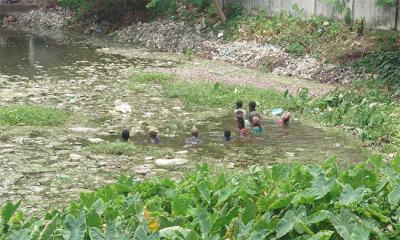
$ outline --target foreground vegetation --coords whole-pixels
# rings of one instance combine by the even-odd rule
[[[68,119],[69,113],[54,108],[32,105],[12,105],[0,107],[0,125],[4,125],[19,126],[23,125],[28,126],[58,126],[65,123]]]
[[[309,239],[399,239],[400,231],[400,181],[400,157],[388,165],[384,164],[381,156],[373,156],[365,163],[342,170],[335,163],[334,159],[329,159],[321,166],[304,166],[296,163],[275,165],[270,168],[251,167],[247,173],[232,173],[219,170],[217,175],[209,174],[207,165],[198,165],[196,171],[185,176],[178,183],[168,179],[156,179],[138,182],[126,177],[121,177],[117,183],[106,186],[93,193],[82,193],[79,200],[72,203],[64,210],[50,212],[43,218],[27,218],[19,209],[20,203],[15,204],[8,202],[2,209],[0,239],[96,239],[188,239]]]
[[[160,77],[156,78],[157,73],[139,72],[131,80],[130,85],[134,85],[138,83],[147,83],[154,82],[162,85],[166,96],[180,99],[190,106],[206,106],[226,108],[227,103],[233,103],[240,99],[246,102],[253,100],[258,102],[260,112],[265,112],[272,108],[282,107],[288,110],[300,113],[306,118],[314,120],[328,126],[335,126],[345,128],[356,134],[362,139],[378,149],[383,149],[388,152],[396,151],[400,145],[400,130],[398,124],[398,120],[400,116],[400,110],[393,98],[373,87],[369,88],[365,88],[364,83],[359,85],[355,84],[351,89],[339,89],[332,91],[320,98],[313,98],[308,95],[307,89],[300,89],[297,95],[292,95],[287,92],[283,94],[277,91],[269,89],[263,89],[252,87],[245,87],[233,86],[220,83],[196,82],[178,81],[174,75],[159,73]]]

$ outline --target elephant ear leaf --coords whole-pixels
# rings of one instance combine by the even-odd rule
[[[369,231],[368,231],[359,225],[357,224],[354,228],[350,237],[350,240],[369,240]]]
[[[354,190],[351,186],[350,184],[346,184],[339,198],[339,202],[340,204],[348,207],[357,205],[360,201],[361,202],[364,196],[365,190],[364,188],[358,188]]]
[[[346,240],[350,239],[355,223],[354,219],[351,213],[348,209],[342,209],[339,215],[332,216],[330,220],[337,232],[342,238]]]
[[[12,202],[8,201],[7,202],[4,207],[3,207],[1,212],[2,220],[3,224],[7,224],[11,218],[15,213],[19,207],[21,203],[21,201],[18,202],[14,205]]]
[[[86,228],[87,228],[85,215],[82,212],[77,220],[73,215],[69,214],[66,216],[65,221],[66,227],[69,233],[69,240],[82,240],[84,237],[86,232]]]
[[[46,240],[51,239],[51,237],[56,229],[57,225],[57,223],[58,215],[56,215],[46,224],[44,228],[41,232],[38,239],[41,240]]]
[[[310,240],[329,240],[333,234],[335,232],[331,231],[321,231],[319,232],[311,237],[311,238],[308,239]]]
[[[20,230],[16,232],[15,232],[6,238],[8,239],[6,240],[32,240],[32,237],[30,235],[30,230],[28,229],[24,229]]]
[[[295,211],[293,210],[288,210],[280,221],[277,226],[277,236],[275,237],[279,238],[282,237],[294,229],[298,231],[302,231],[305,227],[306,217],[306,213],[305,211],[304,206]]]

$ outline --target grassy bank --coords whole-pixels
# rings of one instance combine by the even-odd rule
[[[196,171],[188,174],[178,182],[167,179],[156,179],[137,182],[122,176],[117,183],[106,186],[93,193],[82,193],[79,200],[70,204],[65,210],[49,212],[44,218],[25,218],[22,212],[18,211],[19,205],[8,202],[2,209],[0,239],[139,239],[185,239],[189,240],[202,239],[355,239],[397,239],[400,233],[399,216],[400,186],[397,180],[400,176],[400,159],[396,159],[391,165],[385,167],[380,156],[373,156],[368,162],[343,170],[338,168],[332,158],[321,166],[305,166],[294,163],[275,165],[271,168],[252,167],[248,172],[240,173],[220,171],[218,175],[209,175],[208,165],[198,165]]]
[[[377,150],[382,150],[388,152],[393,152],[397,150],[400,145],[400,129],[398,125],[398,121],[400,114],[400,110],[394,99],[375,88],[365,88],[363,84],[361,86],[355,85],[349,89],[336,90],[332,91],[320,98],[311,98],[308,94],[307,88],[300,90],[298,94],[294,96],[269,89],[263,89],[252,87],[243,87],[228,85],[222,83],[192,82],[177,80],[174,75],[166,75],[161,72],[159,78],[155,77],[156,73],[140,72],[131,79],[130,85],[135,85],[135,83],[151,82],[157,78],[155,82],[162,85],[166,96],[183,100],[186,104],[194,106],[205,106],[226,108],[232,106],[239,98],[245,102],[256,101],[259,103],[259,112],[267,111],[272,108],[282,107],[290,111],[300,113],[305,118],[313,120],[327,126],[338,127],[348,130],[352,133],[356,134],[364,141]]]
[[[54,108],[48,107],[39,106],[31,105],[11,105],[9,106],[0,107],[0,125],[5,125],[18,126],[22,125],[29,126],[58,126],[64,124],[68,119],[69,113]]]

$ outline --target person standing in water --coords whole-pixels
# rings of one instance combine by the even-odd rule
[[[249,115],[248,113],[249,119],[249,121],[252,125],[253,123],[253,119],[256,115],[260,120],[261,118],[260,114],[256,111],[257,104],[255,103],[257,102],[252,101],[249,104]]]
[[[198,137],[199,135],[199,131],[194,125],[191,131],[191,137],[185,140],[185,143],[188,145],[198,145],[203,143],[203,141]]]
[[[230,130],[226,129],[224,132],[224,137],[225,141],[229,142],[232,141],[231,132]]]
[[[150,140],[151,144],[155,144],[156,145],[160,143],[160,138],[159,140],[158,133],[159,133],[157,129],[158,128],[152,127],[149,130]]]
[[[238,110],[235,112],[236,122],[239,118],[243,118],[244,120],[245,128],[247,128],[251,129],[251,124],[248,120],[244,118],[245,115],[243,111],[242,110]]]
[[[235,116],[236,116],[238,112],[242,112],[244,116],[245,114],[246,116],[246,112],[243,108],[243,101],[239,100],[236,102],[236,106],[234,112]]]
[[[261,126],[261,121],[259,117],[258,116],[254,116],[253,119],[253,124],[252,133],[255,134],[259,134],[263,132],[263,128]]]
[[[290,120],[291,114],[290,112],[284,112],[282,116],[282,118],[277,121],[277,124],[281,126],[286,126],[288,125]]]
[[[130,136],[129,130],[126,129],[122,131],[121,137],[123,141],[128,141]]]
[[[251,132],[249,127],[248,129],[245,125],[245,119],[243,117],[239,117],[238,119],[237,117],[237,128],[236,126],[239,136],[241,137],[248,136]]]

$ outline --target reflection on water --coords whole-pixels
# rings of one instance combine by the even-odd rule
[[[0,30],[0,73],[8,75],[13,75],[17,74],[22,75],[28,74],[30,75],[57,66],[65,64],[70,64],[78,60],[91,60],[92,54],[89,54],[91,50],[83,48],[79,48],[65,45],[61,46],[33,35],[27,35],[8,31]]]

